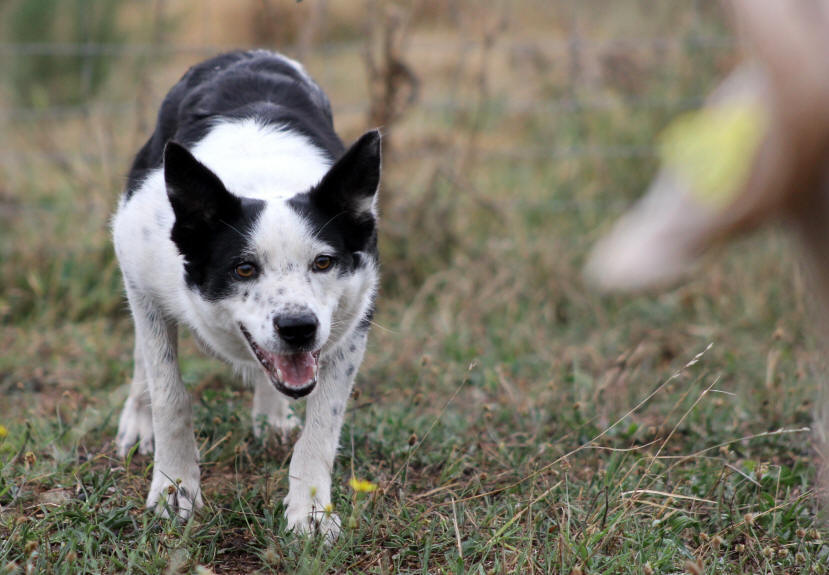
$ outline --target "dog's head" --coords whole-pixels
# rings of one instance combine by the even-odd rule
[[[238,360],[258,361],[277,388],[294,398],[307,395],[315,386],[320,354],[365,320],[371,306],[377,279],[376,246],[377,194],[381,171],[380,134],[374,130],[364,135],[335,163],[315,187],[289,198],[265,201],[232,194],[218,176],[177,143],[169,142],[164,153],[164,172],[168,196],[176,217],[171,236],[183,257],[188,296],[215,331],[229,331],[237,344]]]

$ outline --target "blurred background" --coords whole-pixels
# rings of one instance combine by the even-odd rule
[[[128,375],[130,328],[107,226],[133,156],[151,132],[162,97],[190,65],[224,50],[255,46],[277,49],[301,60],[331,98],[337,129],[346,142],[375,125],[386,133],[382,231],[383,285],[377,328],[366,378],[377,382],[376,393],[385,394],[387,382],[419,381],[424,353],[440,365],[438,378],[451,386],[474,360],[486,379],[509,380],[519,402],[525,390],[567,383],[566,395],[581,401],[603,391],[605,374],[622,354],[631,353],[657,371],[645,384],[650,386],[677,355],[688,358],[711,339],[724,343],[716,353],[745,363],[734,378],[767,380],[765,356],[776,332],[789,344],[800,336],[795,315],[802,312],[797,271],[775,235],[735,248],[733,259],[720,260],[684,288],[659,296],[601,299],[586,291],[578,272],[586,250],[615,217],[638,196],[655,171],[655,137],[672,117],[695,106],[737,60],[737,46],[720,3],[688,0],[670,2],[577,0],[502,2],[427,0],[409,2],[330,0],[298,2],[252,0],[235,2],[171,0],[6,0],[0,3],[0,314],[2,324],[0,383],[5,391],[21,386],[39,391],[120,386]],[[799,349],[779,358],[792,374],[805,371]]]
[[[741,242],[709,261],[684,285],[657,295],[603,297],[589,291],[579,275],[587,250],[649,182],[656,168],[655,136],[677,114],[694,108],[739,59],[739,49],[720,3],[703,0],[520,0],[422,0],[409,2],[336,0],[0,0],[0,397],[0,420],[10,427],[69,406],[63,418],[85,422],[82,446],[108,450],[131,371],[132,330],[107,227],[133,156],[150,134],[161,98],[190,65],[224,50],[252,47],[274,48],[300,60],[331,99],[337,130],[346,142],[377,125],[386,134],[381,212],[382,293],[350,425],[357,440],[392,459],[427,434],[423,458],[432,449],[488,467],[491,480],[507,482],[538,461],[464,450],[470,438],[535,454],[541,441],[569,438],[548,448],[556,452],[607,427],[711,343],[695,372],[678,377],[646,409],[629,415],[606,440],[646,442],[673,426],[687,405],[700,401],[667,451],[687,452],[748,433],[809,424],[817,388],[815,349],[807,330],[811,307],[787,238],[774,230]],[[202,438],[215,437],[207,417],[246,417],[247,391],[234,386],[230,370],[204,357],[187,338],[181,355],[185,380],[203,397],[196,420]],[[781,465],[813,458],[807,432],[767,440],[769,458]],[[379,481],[392,477],[380,457],[362,463],[366,475]],[[715,376],[722,393],[699,397]],[[423,460],[422,477],[445,477]],[[248,426],[227,426],[247,442]],[[209,397],[231,406],[217,412]]]

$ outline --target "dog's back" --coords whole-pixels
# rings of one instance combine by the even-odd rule
[[[162,163],[164,147],[171,139],[188,147],[201,140],[219,120],[254,118],[262,124],[287,128],[306,137],[318,148],[328,154],[332,161],[343,154],[344,146],[334,130],[330,104],[327,97],[298,63],[273,52],[261,50],[225,53],[192,67],[169,92],[160,108],[154,133],[138,153],[129,172],[126,190],[128,198],[149,172],[160,167]]]

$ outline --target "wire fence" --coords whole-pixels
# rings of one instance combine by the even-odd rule
[[[234,45],[204,44],[159,44],[143,42],[128,43],[56,42],[28,42],[16,43],[0,42],[0,56],[52,55],[57,56],[86,56],[99,55],[122,56],[128,55],[203,54],[239,47]],[[731,49],[737,44],[733,36],[689,35],[680,39],[675,36],[622,36],[602,39],[583,36],[575,36],[571,38],[552,38],[531,40],[533,45],[555,52],[563,53],[571,50],[574,44],[581,44],[590,49],[607,49],[615,51],[653,50],[679,46],[692,46],[702,49]],[[332,52],[361,46],[353,41],[328,42],[317,45],[313,49],[325,52]],[[445,44],[422,38],[412,38],[408,43],[414,48],[442,51],[446,48]],[[463,48],[479,45],[483,40],[460,38],[456,44]],[[296,51],[298,44],[291,44],[285,51]],[[511,43],[523,43],[519,39]]]
[[[707,57],[733,54],[736,50],[735,38],[728,36],[689,35],[685,36],[594,38],[574,34],[570,37],[525,41],[518,39],[507,39],[498,46],[500,50],[520,55],[529,47],[542,54],[550,67],[571,66],[575,53],[580,59],[590,54],[661,54],[679,51]],[[669,115],[697,107],[703,102],[704,92],[678,97],[656,97],[649,95],[620,96],[587,89],[577,94],[573,92],[542,98],[521,96],[513,98],[499,93],[498,114],[507,119],[543,114],[590,114],[612,111],[623,113],[652,112]],[[0,63],[41,57],[60,58],[87,58],[105,56],[117,63],[130,58],[144,58],[152,61],[181,56],[205,57],[233,48],[229,46],[206,44],[100,43],[52,43],[48,42],[0,43]],[[72,120],[117,121],[144,113],[146,105],[135,100],[115,100],[102,97],[76,104],[34,106],[0,105],[0,130],[36,130]],[[536,146],[526,145],[481,150],[482,156],[524,160],[618,159],[648,157],[654,154],[653,144],[607,141],[600,144]],[[93,163],[101,161],[100,155],[79,149],[29,148],[22,150],[3,145],[0,149],[0,166],[14,166],[40,161],[69,161]],[[469,52],[480,48],[482,41],[459,39],[449,44],[412,37],[409,48],[422,56],[434,58],[443,54]],[[415,104],[419,113],[448,115],[466,112],[481,102],[443,96],[423,98]],[[359,55],[365,48],[361,40],[317,45],[313,50],[321,55],[350,53]],[[342,114],[368,114],[368,101],[343,102],[335,99],[333,103],[335,117]],[[322,70],[311,70],[324,87],[331,71],[324,66]],[[289,54],[297,50],[297,46],[290,46],[284,51]],[[152,94],[152,100],[160,102],[162,94]],[[414,154],[429,154],[429,150],[417,150]]]

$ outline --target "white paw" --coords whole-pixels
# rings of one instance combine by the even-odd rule
[[[183,471],[179,474],[171,473],[162,473],[157,470],[154,471],[153,478],[146,504],[147,508],[154,509],[163,517],[177,516],[183,520],[187,520],[196,511],[204,506],[201,492],[198,466],[193,466],[193,469]]]
[[[275,432],[280,438],[284,442],[288,441],[293,431],[300,427],[300,420],[292,413],[282,414],[271,411],[257,410],[258,405],[254,405],[252,413],[254,436],[259,439],[263,437],[269,428]]]
[[[143,455],[151,454],[153,450],[153,435],[152,414],[150,405],[137,398],[131,396],[126,401],[120,417],[118,432],[116,439],[117,452],[119,457],[125,457],[133,446],[138,443],[138,452]]]
[[[339,518],[333,511],[333,507],[328,496],[323,499],[320,496],[323,492],[304,484],[292,486],[284,500],[287,529],[303,535],[321,534],[329,544],[335,541],[339,535],[341,522]],[[325,495],[329,492],[326,488]]]
[[[285,513],[288,529],[302,535],[309,535],[318,534],[322,535],[327,543],[332,543],[339,537],[341,522],[339,516],[332,511],[330,505],[322,508],[312,506],[293,506],[288,504]]]

